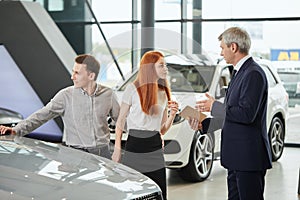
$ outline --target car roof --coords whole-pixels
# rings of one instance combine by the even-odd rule
[[[0,163],[0,176],[1,198],[7,199],[4,196],[14,199],[71,199],[97,199],[101,197],[101,199],[131,199],[155,192],[160,192],[157,185],[150,179],[142,174],[130,168],[102,157],[56,144],[28,138],[9,135],[7,136],[0,136],[0,154],[1,158]]]

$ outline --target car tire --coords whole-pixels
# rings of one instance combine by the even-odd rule
[[[213,137],[209,134],[203,134],[199,131],[196,131],[193,140],[189,156],[189,161],[187,165],[179,170],[178,172],[182,179],[183,179],[190,182],[200,182],[206,180],[209,176],[211,172],[213,166],[214,154],[214,142]]]
[[[272,157],[272,161],[277,161],[282,155],[284,148],[284,141],[285,135],[284,126],[281,119],[277,117],[274,117],[271,124],[268,135],[269,137],[271,151]]]

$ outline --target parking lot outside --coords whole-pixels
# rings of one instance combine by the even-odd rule
[[[296,144],[300,145],[300,108],[300,104],[299,106],[291,107],[289,107],[289,116],[287,122],[287,130],[285,143],[292,144]]]

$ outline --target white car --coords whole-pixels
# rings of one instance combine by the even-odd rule
[[[220,152],[221,124],[218,130],[212,133],[204,134],[200,131],[193,131],[186,120],[177,115],[170,130],[164,136],[165,145],[164,152],[166,166],[171,169],[176,169],[184,180],[192,181],[192,182],[205,180],[210,174],[213,166],[213,161],[219,158]],[[216,100],[220,101],[224,100],[225,93],[231,77],[232,65],[218,64],[214,64],[208,58],[203,55],[174,55],[170,56],[166,56],[166,62],[169,69],[169,80],[172,91],[172,97],[178,101],[181,109],[188,105],[194,107],[197,100],[205,97],[205,93],[207,92],[214,96]],[[268,79],[269,87],[269,92],[267,116],[267,124],[273,161],[278,160],[282,155],[286,130],[286,122],[288,110],[288,96],[275,69],[270,66],[270,62],[260,59],[255,59],[264,70]],[[132,82],[137,74],[137,70],[133,74],[120,85],[115,88],[120,101],[122,98],[122,94],[128,83]],[[114,143],[114,133],[113,126],[111,126],[112,130],[111,139]],[[123,139],[125,144],[127,135],[123,134]]]
[[[113,200],[130,200],[137,199],[141,200],[156,199],[162,200],[160,187],[154,181],[140,173],[130,168],[102,157],[89,153],[63,146],[62,145],[24,137],[20,137],[12,135],[0,136],[0,199],[6,200],[10,199],[19,200],[31,199],[56,200],[68,200],[75,199],[94,200],[98,199]]]

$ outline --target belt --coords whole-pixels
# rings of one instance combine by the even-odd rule
[[[72,145],[67,145],[65,142],[61,144],[64,146],[69,147],[80,150],[82,150],[86,152],[89,152],[89,150],[96,149],[101,149],[108,148],[108,145],[101,146],[91,147],[83,147]]]
[[[88,152],[88,148],[86,147],[80,147],[71,145],[67,145],[65,146],[69,147],[80,150],[87,152]]]

